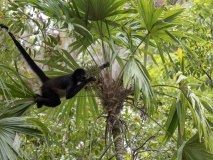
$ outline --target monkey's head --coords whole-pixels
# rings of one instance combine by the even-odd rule
[[[81,68],[80,69],[76,69],[73,74],[72,77],[73,75],[73,80],[75,80],[77,82],[82,82],[87,79],[87,75],[85,70]]]

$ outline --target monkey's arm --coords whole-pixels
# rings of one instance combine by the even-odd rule
[[[73,97],[87,84],[92,81],[96,81],[96,78],[92,77],[89,78],[77,85],[68,87],[66,93],[66,99],[69,99]]]

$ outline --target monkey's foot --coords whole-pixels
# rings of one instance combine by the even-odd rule
[[[41,95],[37,94],[34,95],[35,101],[37,104],[37,108],[40,108],[44,105],[42,103],[38,103],[37,100],[37,98],[41,97]]]
[[[42,103],[37,103],[37,108],[40,108],[44,105]]]

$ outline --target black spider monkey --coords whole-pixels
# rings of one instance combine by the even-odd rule
[[[62,97],[66,97],[66,99],[69,99],[73,97],[87,84],[92,81],[96,81],[96,77],[91,77],[87,78],[86,72],[85,70],[81,68],[76,70],[71,74],[66,75],[53,78],[51,78],[47,77],[43,71],[39,68],[19,42],[18,42],[14,36],[11,32],[8,32],[13,41],[20,52],[31,68],[37,75],[41,81],[42,82],[42,86],[40,87],[41,93],[41,95],[36,94],[34,98],[38,108],[40,108],[44,105],[50,107],[55,107],[61,104],[60,98]],[[103,69],[109,66],[108,62],[98,68]],[[5,29],[8,30],[8,27],[0,23],[0,27]],[[77,83],[82,82],[79,84]]]

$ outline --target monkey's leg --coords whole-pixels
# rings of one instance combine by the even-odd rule
[[[66,94],[66,99],[69,99],[73,97],[87,84],[92,81],[95,81],[97,79],[93,77],[91,77],[87,79],[83,82],[77,85],[70,87],[68,87]]]
[[[43,104],[44,105],[50,107],[55,107],[61,104],[61,102],[59,96],[53,91],[49,89],[45,90],[45,92],[42,92],[42,96],[40,96],[36,97],[36,101],[38,109],[39,108],[41,108]]]

